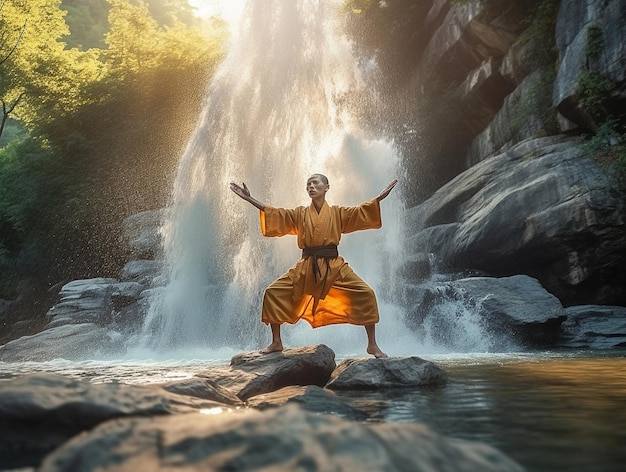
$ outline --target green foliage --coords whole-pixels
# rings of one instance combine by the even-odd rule
[[[104,36],[109,27],[108,22],[108,14],[110,6],[107,0],[91,0],[87,2],[83,0],[62,0],[62,8],[67,10],[66,22],[71,33],[66,39],[68,47],[75,47],[83,50],[87,50],[91,48],[105,48]]]
[[[610,97],[610,91],[613,89],[614,85],[611,81],[600,75],[585,70],[580,76],[578,84],[579,102],[583,109],[597,122],[602,122],[607,120],[608,116],[607,103]]]
[[[626,193],[626,133],[619,132],[619,124],[617,120],[610,119],[601,124],[594,135],[586,140],[581,146],[584,152],[592,156],[600,162],[607,166],[614,181],[614,188],[621,193]]]
[[[597,25],[589,25],[586,30],[586,41],[585,48],[587,56],[591,58],[596,58],[600,53],[604,47],[604,42],[603,33],[601,27]]]
[[[69,279],[117,274],[126,257],[119,241],[122,219],[132,213],[165,206],[169,195],[170,179],[178,158],[195,126],[206,82],[221,58],[226,29],[216,22],[213,29],[203,31],[188,27],[171,15],[166,26],[155,20],[143,3],[129,0],[112,0],[107,17],[107,50],[69,48],[60,40],[68,35],[59,0],[7,0],[12,8],[0,11],[0,53],[15,44],[24,21],[28,20],[23,37],[11,58],[0,66],[0,97],[8,103],[22,94],[14,115],[20,122],[10,122],[0,156],[0,296],[13,294],[18,279],[33,277],[47,284]],[[155,0],[149,3],[176,8],[177,4],[189,6],[182,0]],[[65,0],[69,5],[86,7],[84,2]],[[95,2],[89,2],[96,9],[83,8],[82,13],[99,11]],[[81,40],[74,43],[84,48],[89,42]],[[42,24],[31,27],[31,17]]]
[[[529,69],[534,70],[549,67],[554,68],[558,57],[558,50],[555,43],[555,31],[556,21],[560,0],[542,0],[531,7],[525,22],[529,25],[519,36],[514,46],[526,46],[525,53],[522,59]]]

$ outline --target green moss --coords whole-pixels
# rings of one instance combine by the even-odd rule
[[[610,97],[610,92],[614,86],[612,82],[601,75],[593,73],[585,70],[580,76],[578,84],[579,102],[581,106],[592,118],[595,122],[604,122],[608,119],[607,103]]]
[[[589,25],[586,30],[586,40],[585,49],[586,53],[589,58],[596,58],[600,53],[604,47],[604,42],[603,33],[601,27],[597,25]]]
[[[610,119],[602,123],[598,128],[593,136],[587,138],[581,146],[582,150],[587,154],[591,156],[607,168],[613,181],[613,187],[616,191],[626,194],[626,134],[619,131],[619,124],[617,120]]]

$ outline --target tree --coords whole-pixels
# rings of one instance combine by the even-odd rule
[[[84,94],[85,85],[98,79],[102,74],[102,65],[95,50],[83,52],[76,49],[66,49],[66,44],[60,40],[70,32],[64,20],[65,13],[60,7],[60,0],[4,0],[0,14],[0,57],[4,58],[0,80],[0,99],[3,109],[3,123],[8,117],[13,115],[31,128],[72,112],[92,99]]]

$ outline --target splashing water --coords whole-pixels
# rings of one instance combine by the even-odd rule
[[[347,38],[341,34],[338,0],[314,1],[273,0],[247,3],[227,57],[217,71],[209,87],[200,122],[179,164],[168,216],[162,228],[167,267],[166,286],[154,291],[144,326],[143,344],[162,349],[182,349],[257,348],[269,342],[269,330],[259,321],[263,289],[299,258],[295,237],[267,239],[260,236],[258,211],[229,191],[229,181],[246,182],[255,198],[273,206],[292,207],[309,203],[305,190],[306,177],[315,172],[326,173],[332,185],[327,198],[331,204],[352,205],[371,199],[400,173],[398,158],[390,142],[366,136],[350,109],[357,101],[368,99],[369,91]],[[339,249],[351,265],[378,293],[381,311],[379,342],[385,348],[385,333],[404,332],[401,310],[394,300],[396,264],[401,260],[401,204],[396,190],[382,204],[384,229],[345,236]],[[365,335],[363,328],[344,326],[313,330],[304,322],[282,330],[286,346],[324,342],[340,353],[364,353]]]

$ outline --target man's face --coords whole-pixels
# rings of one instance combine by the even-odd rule
[[[312,175],[312,176],[308,178],[306,187],[308,195],[312,198],[324,195],[329,188],[329,185],[324,183],[320,177],[316,175]]]

